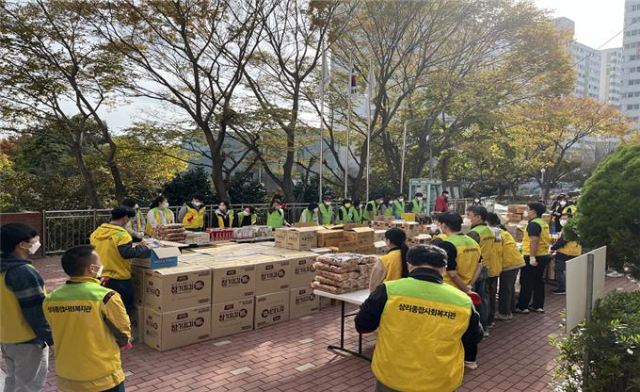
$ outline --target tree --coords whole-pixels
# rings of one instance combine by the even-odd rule
[[[504,126],[516,137],[526,141],[531,156],[527,159],[530,169],[529,173],[531,177],[536,179],[543,190],[543,199],[547,201],[550,189],[566,178],[577,167],[580,156],[584,151],[572,152],[573,147],[578,147],[579,143],[590,137],[623,137],[629,128],[625,115],[619,112],[607,104],[600,103],[590,98],[579,98],[567,96],[529,102],[513,107],[509,120],[514,122]],[[540,170],[544,169],[544,178]]]
[[[167,197],[172,205],[181,205],[186,202],[190,201],[193,196],[197,194],[202,195],[205,203],[214,203],[216,197],[212,189],[210,175],[209,177],[201,166],[184,173],[177,174],[172,180],[165,184],[162,190],[162,194]]]
[[[97,41],[91,34],[89,26],[82,19],[94,5],[89,3],[36,0],[32,2],[17,3],[0,1],[0,11],[3,15],[0,26],[3,38],[0,42],[0,106],[7,125],[4,130],[19,132],[24,131],[24,125],[47,124],[47,129],[42,130],[64,143],[73,155],[81,174],[92,205],[97,208],[103,206],[99,200],[96,182],[84,161],[83,148],[88,129],[92,121],[96,131],[94,141],[112,177],[116,199],[122,201],[125,191],[119,168],[115,161],[117,147],[107,126],[98,112],[113,101],[117,89],[126,83],[119,56]],[[70,106],[77,115],[73,116],[68,113]]]
[[[579,237],[582,244],[592,248],[607,246],[607,257],[610,265],[621,271],[623,266],[627,266],[630,272],[636,279],[640,279],[640,198],[640,144],[623,145],[602,163],[584,185],[578,205],[577,228]]]
[[[263,203],[267,202],[266,198],[267,192],[263,184],[256,179],[254,177],[252,173],[243,176],[241,172],[232,177],[230,184],[230,193],[232,200],[236,200],[236,204],[241,203],[247,205]]]
[[[125,57],[133,80],[131,87],[134,96],[148,98],[178,110],[158,119],[188,132],[195,127],[204,137],[212,163],[211,178],[218,195],[226,199],[230,196],[224,176],[224,144],[230,125],[237,121],[242,98],[238,93],[245,67],[251,59],[261,37],[263,19],[269,15],[274,6],[272,0],[220,0],[208,2],[193,0],[170,2],[159,0],[140,2],[131,0],[101,2],[94,8],[97,21],[89,20],[101,42]]]

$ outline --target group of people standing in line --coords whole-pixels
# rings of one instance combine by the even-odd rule
[[[384,392],[410,390],[431,391],[453,391],[461,385],[465,368],[472,370],[477,368],[478,343],[496,326],[495,320],[510,321],[515,313],[544,313],[545,291],[544,272],[555,253],[558,287],[553,294],[564,294],[564,262],[581,254],[580,244],[561,238],[552,247],[549,224],[542,218],[547,209],[543,203],[530,203],[524,216],[527,221],[521,252],[514,238],[501,224],[498,215],[479,205],[468,206],[466,216],[471,223],[471,230],[462,234],[463,218],[455,212],[444,212],[434,216],[439,232],[430,245],[407,248],[405,233],[399,229],[390,229],[384,234],[390,251],[378,261],[372,270],[370,284],[370,295],[361,308],[355,320],[356,330],[361,333],[378,332],[372,367],[377,382],[376,391]],[[562,225],[566,225],[571,217],[571,211],[564,211],[561,216]],[[520,272],[520,292],[516,299],[516,283]]]

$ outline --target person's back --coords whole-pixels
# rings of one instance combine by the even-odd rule
[[[473,278],[481,258],[481,248],[472,238],[462,233],[448,236],[442,241],[452,245],[456,249],[455,266],[455,271],[465,285],[469,285]],[[457,287],[451,280],[448,274],[444,274],[444,282],[454,287]],[[446,250],[446,247],[442,247]]]
[[[110,289],[101,286],[94,276],[99,273],[100,267],[99,257],[91,246],[83,245],[69,249],[62,257],[63,268],[70,278],[67,282],[49,295],[43,304],[43,309],[48,322],[51,326],[56,347],[55,353],[58,388],[64,391],[106,391],[121,385],[125,378],[120,359],[120,347],[128,347],[131,336],[130,322],[123,303],[118,293]]]

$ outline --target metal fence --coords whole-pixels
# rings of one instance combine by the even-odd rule
[[[91,233],[101,224],[110,221],[110,210],[106,209],[99,210],[43,211],[43,241],[45,255],[58,254],[75,245],[88,244]],[[285,219],[291,223],[297,222],[303,210],[307,207],[309,203],[286,203]],[[467,207],[474,200],[468,199],[450,200],[450,209],[463,215]],[[270,206],[266,203],[252,205],[256,210],[258,224],[266,225],[267,212]],[[206,205],[205,221],[208,227],[213,227],[214,212],[218,205]],[[493,211],[493,204],[489,205],[490,199],[483,200],[488,210]],[[177,218],[181,206],[170,207]],[[236,211],[244,209],[243,203],[234,206]],[[140,208],[143,214],[148,213],[148,208]]]

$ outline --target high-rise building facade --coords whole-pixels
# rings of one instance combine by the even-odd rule
[[[622,48],[613,48],[600,51],[601,58],[600,77],[600,85],[599,100],[610,105],[618,110],[622,110],[622,102],[621,104],[623,81],[623,52]]]
[[[625,0],[625,12],[624,23],[625,31],[623,39],[623,81],[621,103],[622,109],[636,124],[636,128],[640,118],[640,0]]]

